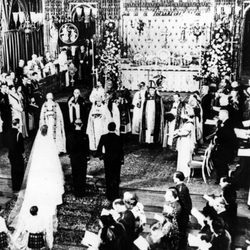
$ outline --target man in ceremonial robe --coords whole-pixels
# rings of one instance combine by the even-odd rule
[[[144,102],[141,127],[139,138],[140,143],[146,143],[150,144],[162,142],[163,138],[163,127],[164,119],[163,115],[164,113],[164,109],[162,99],[160,95],[156,92],[155,88],[151,87],[150,87],[146,93],[145,102]]]
[[[72,96],[68,99],[69,118],[70,123],[73,128],[74,123],[77,119],[81,119],[81,120],[83,123],[83,130],[87,129],[86,128],[87,118],[87,112],[85,102],[83,98],[80,94],[80,90],[79,89],[75,89]]]
[[[133,106],[133,111],[132,128],[132,134],[139,134],[141,125],[143,108],[145,100],[146,87],[144,82],[142,82],[138,85],[139,87],[139,91],[136,92],[133,98],[132,104]]]
[[[163,145],[164,148],[168,147],[174,150],[176,150],[177,137],[174,137],[174,131],[175,131],[180,128],[180,127],[182,124],[182,120],[181,116],[184,112],[184,105],[182,101],[181,103],[181,99],[179,94],[174,94],[173,97],[174,101],[171,103],[169,112],[166,113],[166,122],[164,130],[164,134]]]
[[[58,151],[58,153],[65,153],[66,151],[66,142],[64,126],[64,122],[62,113],[59,104],[54,101],[53,98],[53,94],[49,92],[46,96],[46,100],[44,104],[42,106],[40,116],[40,120],[39,127],[40,127],[45,124],[48,126],[48,133],[50,133],[53,137],[55,141]]]
[[[107,133],[108,131],[107,126],[108,128],[108,124],[112,119],[110,112],[107,106],[102,100],[101,98],[93,103],[92,107],[89,114],[87,128],[86,133],[88,134],[90,143],[90,150],[95,151],[96,151],[101,137],[102,135]]]
[[[103,87],[101,82],[99,81],[97,81],[96,86],[93,88],[89,97],[90,102],[93,104],[98,100],[104,101],[105,99],[105,91]]]
[[[24,150],[24,146],[22,134],[19,130],[20,126],[20,121],[17,117],[16,119],[14,119],[12,123],[12,127],[9,132],[8,135],[8,148],[9,152],[8,156],[10,161],[11,166],[11,170],[12,186],[13,192],[17,192],[20,191],[23,179],[25,169],[24,168],[24,160],[23,156]]]

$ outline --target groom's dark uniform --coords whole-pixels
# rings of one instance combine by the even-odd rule
[[[12,187],[13,191],[19,191],[21,188],[22,183],[24,174],[24,159],[22,154],[24,153],[24,145],[22,133],[21,133],[15,128],[11,128],[8,134],[8,144],[9,154],[8,154],[11,166]]]
[[[109,200],[112,201],[117,198],[119,198],[119,190],[120,176],[121,166],[124,160],[123,144],[122,141],[121,137],[117,135],[114,133],[107,133],[109,134],[102,135],[98,146],[97,151],[99,155],[103,153],[102,152],[103,146],[105,151],[104,156],[105,180],[106,178],[106,195]]]
[[[89,156],[89,142],[88,135],[87,135],[81,130],[74,130],[74,132],[67,137],[67,151],[69,154],[71,163],[72,171],[74,193],[77,197],[81,197],[84,195],[86,180],[87,167],[87,163]]]

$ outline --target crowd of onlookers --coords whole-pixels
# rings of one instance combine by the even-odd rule
[[[221,188],[221,194],[217,197],[212,197],[204,196],[208,201],[205,207],[200,211],[192,206],[192,201],[188,188],[184,182],[185,177],[182,172],[178,171],[174,173],[173,178],[175,185],[167,189],[164,196],[164,202],[162,212],[155,213],[154,217],[150,219],[150,230],[146,233],[142,234],[148,222],[143,204],[138,199],[136,193],[130,192],[124,192],[123,198],[114,200],[112,206],[103,210],[100,217],[100,225],[101,229],[95,239],[87,232],[81,243],[87,245],[89,249],[126,250],[136,249],[179,250],[183,250],[190,246],[196,247],[195,249],[205,250],[206,249],[233,249],[234,232],[236,225],[237,212],[236,195],[236,191],[228,178],[221,178],[220,184]],[[189,233],[190,225],[190,218],[191,214],[195,217],[200,225],[199,231],[195,234]]]

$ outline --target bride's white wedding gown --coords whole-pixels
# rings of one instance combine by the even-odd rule
[[[27,246],[27,232],[26,230],[27,226],[25,221],[29,221],[30,215],[30,209],[33,205],[38,207],[38,214],[43,217],[46,229],[46,237],[48,245],[51,248],[53,244],[53,232],[55,229],[56,209],[58,205],[62,203],[62,196],[64,192],[64,177],[56,145],[53,139],[50,135],[42,136],[39,130],[34,143],[26,170],[23,182],[22,189],[19,193],[17,201],[14,208],[11,212],[8,221],[15,230],[12,236],[14,245],[13,249],[25,249]]]

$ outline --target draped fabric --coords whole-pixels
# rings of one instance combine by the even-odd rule
[[[3,25],[2,29],[4,30],[8,30],[9,28],[11,16],[13,1],[3,0],[1,0],[0,4],[3,5],[0,7],[4,8],[2,10],[3,16],[3,20],[2,25]]]
[[[31,33],[26,34],[22,31],[12,30],[4,32],[3,37],[3,55],[4,71],[9,72],[10,70],[15,71],[15,69],[18,65],[18,60],[22,59],[26,61],[30,60],[32,54],[36,54],[39,56],[44,55],[43,28],[42,26],[39,30],[32,31]]]

